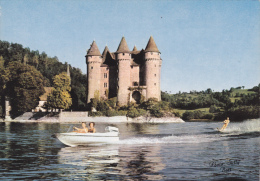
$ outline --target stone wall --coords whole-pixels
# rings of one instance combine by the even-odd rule
[[[59,115],[59,121],[62,122],[84,122],[88,121],[88,112],[61,112]]]

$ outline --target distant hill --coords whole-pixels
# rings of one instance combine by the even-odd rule
[[[185,119],[221,119],[227,116],[233,116],[233,118],[237,120],[249,118],[259,118],[259,85],[249,89],[243,89],[243,87],[231,88],[228,90],[224,90],[221,92],[214,92],[210,89],[203,91],[190,91],[190,93],[185,93],[170,94],[166,92],[162,92],[162,100],[170,103],[170,106],[175,109],[175,112],[177,112]]]

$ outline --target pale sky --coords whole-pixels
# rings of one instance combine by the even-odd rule
[[[45,51],[50,57],[57,56],[62,63],[66,62],[86,73],[85,54],[93,40],[95,40],[102,54],[106,44],[111,52],[116,51],[122,37],[124,36],[131,51],[135,44],[138,50],[145,49],[150,36],[152,35],[161,53],[163,61],[161,73],[161,89],[173,93],[194,90],[200,91],[209,88],[218,91],[232,87],[244,86],[248,89],[260,84],[260,3],[256,0],[205,0],[201,1],[195,0],[154,0],[134,1],[126,0],[122,1],[102,0],[93,1],[81,0],[0,0],[1,13],[0,22],[0,39],[11,42],[20,44],[33,50]]]

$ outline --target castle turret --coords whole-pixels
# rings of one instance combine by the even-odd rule
[[[162,61],[160,57],[160,53],[158,49],[152,36],[151,36],[144,52],[145,65],[144,70],[144,83],[147,87],[146,99],[153,98],[157,98],[160,102],[161,98],[160,81],[161,65]]]
[[[130,77],[130,67],[131,55],[128,46],[124,37],[122,37],[121,41],[118,48],[116,52],[118,64],[118,95],[117,93],[118,103],[121,105],[125,105],[128,103],[129,99],[129,95]]]
[[[89,103],[91,98],[99,98],[100,96],[100,91],[99,93],[100,87],[100,68],[102,61],[102,59],[101,54],[95,41],[94,40],[90,48],[87,52],[86,58],[87,68],[88,89],[87,102]]]

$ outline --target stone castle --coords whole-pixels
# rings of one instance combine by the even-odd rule
[[[151,36],[145,49],[146,50],[137,50],[136,46],[130,51],[124,37],[122,38],[120,43],[116,52],[110,52],[107,46],[105,48],[101,56],[101,54],[95,41],[92,43],[90,48],[87,52],[86,58],[87,70],[87,78],[88,82],[87,89],[88,90],[87,97],[88,104],[92,98],[100,98],[107,99],[117,97],[118,105],[127,105],[129,101],[138,103],[142,100],[147,100],[150,98],[155,98],[160,101],[161,99],[160,80],[162,59],[160,57],[160,53],[152,36]]]

